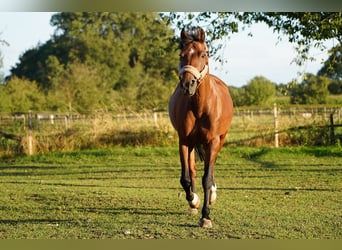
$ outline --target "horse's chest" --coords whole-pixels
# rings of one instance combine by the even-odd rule
[[[210,123],[210,121],[207,115],[203,115],[199,118],[197,118],[192,114],[186,119],[185,120],[185,127],[184,125],[185,131],[185,135],[188,137],[193,138],[206,137],[206,136],[209,132],[209,131],[212,126]]]

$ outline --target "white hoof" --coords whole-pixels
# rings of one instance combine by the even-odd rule
[[[209,204],[211,205],[215,204],[217,196],[216,192],[217,188],[216,184],[215,184],[211,187],[210,192],[210,197]]]
[[[191,208],[196,208],[196,209],[198,208],[200,204],[200,200],[197,194],[195,193],[194,192],[194,196],[192,201],[189,201],[189,204]]]
[[[204,218],[203,217],[200,221],[199,226],[203,228],[212,228],[212,224],[211,220]]]
[[[188,213],[190,214],[197,215],[198,213],[198,209],[197,208],[193,208],[189,207],[188,209]]]

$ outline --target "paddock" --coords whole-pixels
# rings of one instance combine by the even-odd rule
[[[224,147],[216,165],[217,198],[219,202],[212,206],[212,216],[216,223],[212,229],[199,228],[196,219],[187,213],[188,206],[184,201],[184,196],[179,180],[178,148],[171,146],[157,147],[114,147],[103,149],[48,154],[4,160],[0,163],[1,203],[0,216],[0,238],[5,239],[261,239],[342,239],[341,199],[342,169],[341,162],[342,154],[339,147],[299,147],[275,148]],[[199,167],[199,176],[203,170]]]

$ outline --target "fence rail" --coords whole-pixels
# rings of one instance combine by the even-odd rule
[[[77,114],[61,113],[39,112],[24,112],[15,114],[5,113],[0,113],[0,140],[14,140],[24,142],[28,147],[28,154],[34,154],[34,140],[40,136],[61,137],[61,134],[75,130],[80,131],[84,131],[84,136],[89,136],[94,138],[98,138],[100,134],[112,134],[130,131],[144,131],[150,129],[159,132],[164,136],[175,141],[177,136],[170,123],[167,112],[123,113],[120,114],[107,112],[100,112],[92,114]],[[284,134],[295,131],[303,130],[314,131],[313,129],[322,128],[327,129],[331,143],[342,140],[342,107],[329,108],[327,107],[317,107],[285,108],[276,106],[262,109],[235,108],[233,122],[228,135],[227,140],[227,144],[266,145],[273,145],[277,147],[285,143]],[[6,142],[0,143],[0,152],[1,148]]]

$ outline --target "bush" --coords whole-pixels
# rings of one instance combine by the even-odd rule
[[[291,145],[302,146],[320,146],[331,145],[330,130],[329,128],[325,126],[315,125],[311,125],[303,128],[293,128],[287,131],[286,133],[290,140],[289,141]]]

